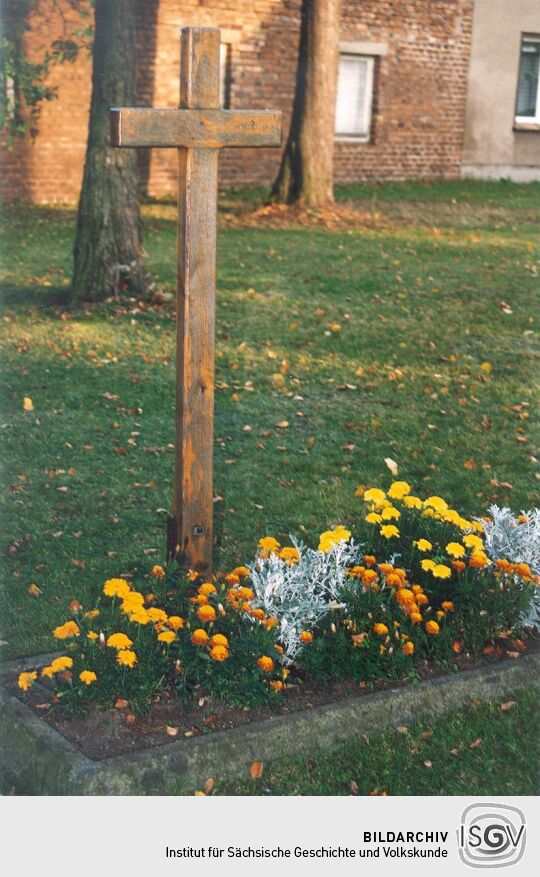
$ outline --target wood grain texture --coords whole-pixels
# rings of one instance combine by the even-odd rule
[[[115,147],[145,147],[164,148],[181,146],[191,148],[205,147],[210,148],[279,146],[281,142],[281,113],[272,111],[210,110],[131,108],[112,108],[111,113],[111,141]]]

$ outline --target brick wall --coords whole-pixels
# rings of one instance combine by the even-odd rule
[[[336,179],[345,180],[459,176],[461,156],[473,0],[343,0],[341,40],[384,44],[386,53],[376,58],[373,114],[370,142],[336,142]],[[300,0],[181,0],[138,0],[138,104],[175,107],[178,93],[178,29],[185,24],[221,27],[223,41],[230,45],[231,107],[283,109],[285,132],[288,128],[293,93],[299,33]],[[36,137],[15,145],[10,152],[3,148],[0,192],[7,198],[29,198],[40,203],[76,202],[81,181],[90,94],[90,59],[82,53],[76,63],[54,68],[50,81],[58,87],[58,98],[42,107]],[[271,182],[279,162],[279,150],[223,150],[220,161],[220,185]],[[140,167],[143,183],[151,195],[158,197],[175,193],[176,158],[173,150],[140,151]],[[58,14],[50,12],[46,24],[37,20],[27,51],[31,53],[62,26]]]

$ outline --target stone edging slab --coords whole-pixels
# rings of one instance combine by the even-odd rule
[[[266,762],[276,758],[314,755],[319,749],[329,749],[362,733],[374,734],[425,715],[437,716],[452,708],[465,705],[472,700],[499,700],[530,684],[539,684],[540,655],[536,654],[422,682],[268,719],[233,729],[166,743],[137,752],[94,761],[87,757],[17,698],[1,691],[0,736],[3,754],[2,774],[5,782],[15,785],[18,792],[35,795],[167,795],[178,789],[199,788],[208,777],[223,779],[247,775],[249,765],[255,760]],[[35,657],[4,665],[2,673],[42,664],[43,658]]]

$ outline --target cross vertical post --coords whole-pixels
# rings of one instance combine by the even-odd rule
[[[180,147],[178,151],[179,161],[178,188],[177,354],[175,475],[173,497],[173,516],[168,553],[179,551],[196,571],[209,572],[212,567],[213,533],[213,450],[215,311],[218,153],[216,149],[201,147],[188,148]],[[219,30],[186,28],[181,33],[180,109],[219,109]]]
[[[181,32],[180,98],[179,109],[111,108],[111,140],[114,147],[139,147],[176,148],[178,152],[178,213],[176,387],[176,432],[173,512],[168,521],[167,546],[168,559],[176,558],[203,575],[211,574],[213,543],[213,485],[212,472],[213,450],[215,313],[218,149],[226,147],[280,146],[281,140],[281,113],[269,111],[222,110],[219,105],[219,63],[220,31],[212,28],[184,27]]]

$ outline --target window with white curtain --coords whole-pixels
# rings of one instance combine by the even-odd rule
[[[361,140],[368,140],[370,132],[373,82],[374,58],[360,55],[342,53],[340,56],[336,108],[335,133],[338,138],[355,138]]]
[[[522,38],[516,107],[516,122],[540,122],[540,97],[539,80],[540,58],[540,36],[527,36]]]

